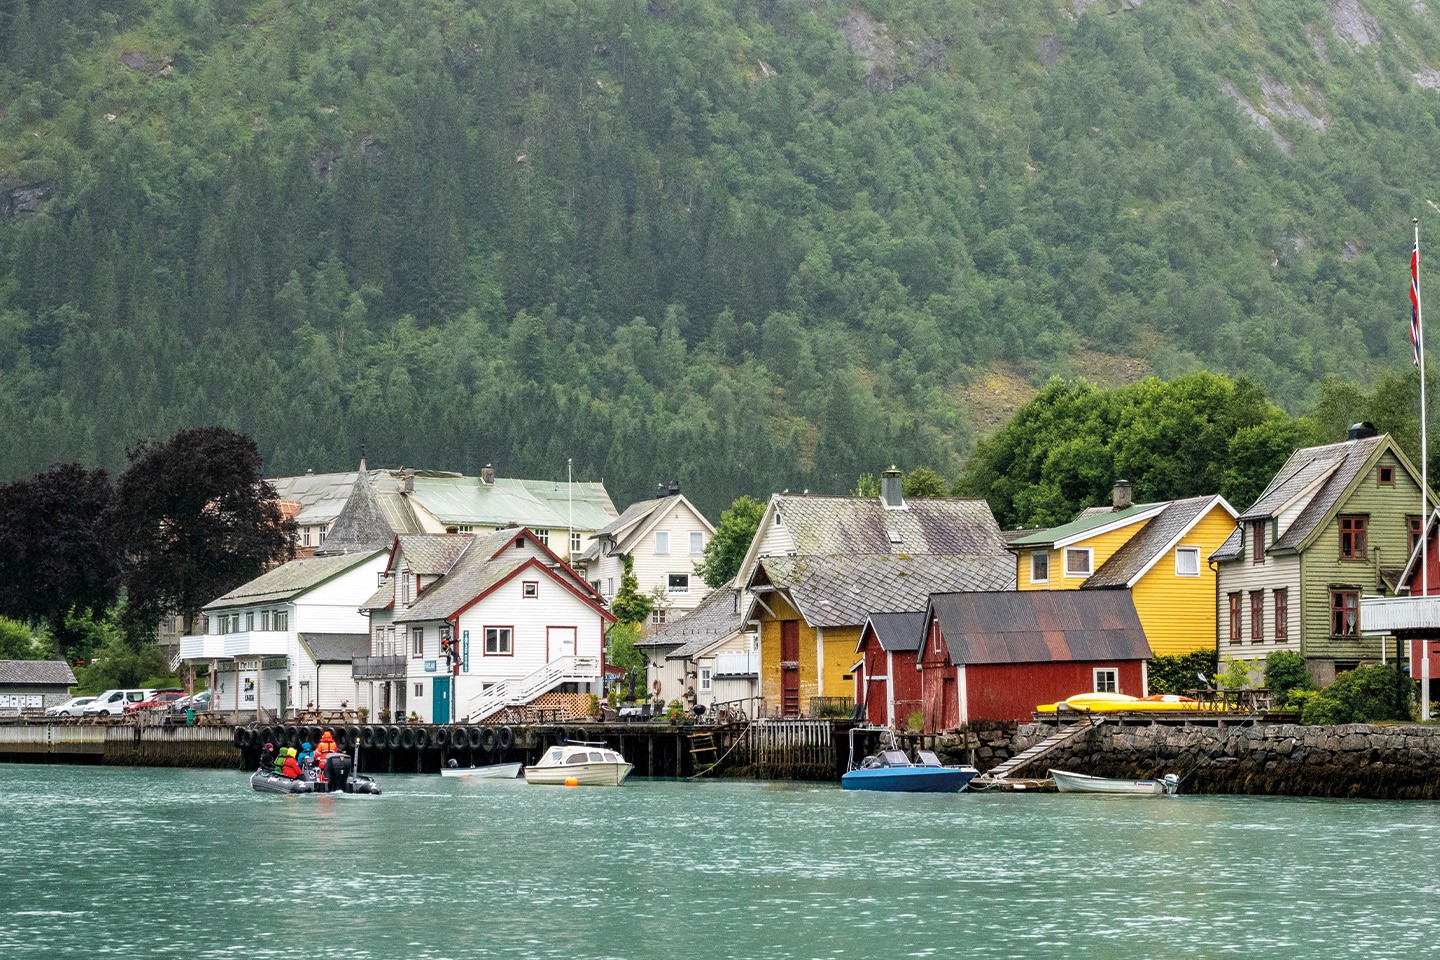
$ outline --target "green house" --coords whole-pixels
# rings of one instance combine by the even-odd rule
[[[1360,596],[1392,596],[1421,529],[1420,475],[1388,435],[1378,435],[1369,423],[1353,425],[1345,442],[1296,450],[1253,505],[1241,512],[1234,531],[1210,558],[1217,570],[1217,643],[1221,658],[1257,661],[1280,649],[1301,653],[1317,683],[1329,683],[1337,673],[1380,658],[1379,639],[1362,635],[1360,620]]]

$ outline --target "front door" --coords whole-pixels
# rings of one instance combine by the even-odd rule
[[[551,660],[567,657],[573,657],[576,653],[576,645],[577,627],[548,627],[547,632],[547,639],[548,655]]]
[[[434,715],[431,722],[437,724],[451,723],[451,677],[434,677],[433,684],[433,709]]]
[[[799,628],[798,621],[792,620],[781,621],[781,710],[783,716],[796,716],[800,713],[799,700],[799,665],[798,661],[799,643]]]

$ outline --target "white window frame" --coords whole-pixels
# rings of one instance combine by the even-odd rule
[[[1033,551],[1030,555],[1031,566],[1030,575],[1030,582],[1034,584],[1045,583],[1049,583],[1049,550],[1042,551]],[[1044,560],[1045,576],[1036,576],[1036,569],[1037,561]]]
[[[1063,574],[1065,578],[1088,578],[1093,572],[1093,547],[1065,547],[1063,554],[1064,569]],[[1072,572],[1069,560],[1072,553],[1077,554],[1083,553],[1086,558],[1086,564],[1084,572]]]
[[[712,668],[708,667],[701,667],[699,670],[699,690],[703,692],[709,692],[712,688]]]
[[[548,548],[549,544],[550,533],[550,529],[535,529],[533,532],[536,538],[540,543]]]
[[[1175,551],[1175,568],[1177,577],[1196,578],[1201,577],[1200,556],[1200,548],[1191,546],[1178,546]],[[1193,572],[1188,572],[1182,568],[1181,559],[1182,554],[1193,556],[1194,560]]]
[[[686,573],[668,573],[667,578],[666,594],[688,594],[690,591],[690,574]],[[681,577],[685,578],[683,587],[676,587],[673,581],[675,577]]]
[[[668,531],[661,530],[654,533],[654,553],[657,555],[668,555],[670,552],[670,540]]]
[[[522,581],[522,598],[529,599],[539,599],[539,581]]]
[[[1119,673],[1118,668],[1111,667],[1093,668],[1093,686],[1094,692],[1106,692],[1119,693]]]
[[[416,626],[411,629],[411,647],[410,654],[412,658],[423,658],[424,652],[424,630],[423,626]]]
[[[703,554],[705,546],[703,531],[691,531],[689,535],[689,549],[691,555],[696,555]]]
[[[572,532],[570,535],[570,549],[571,553],[579,553],[582,548],[582,534],[578,532]]]

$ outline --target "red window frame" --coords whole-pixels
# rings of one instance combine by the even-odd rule
[[[482,655],[487,657],[502,656],[514,656],[515,640],[515,633],[513,625],[487,625],[482,628],[481,637],[482,647]],[[503,630],[508,632],[509,638],[508,649],[504,652],[492,652],[489,648],[489,634],[492,630],[497,631]]]
[[[1359,590],[1336,589],[1331,591],[1332,637],[1359,637],[1358,616]],[[1350,621],[1347,625],[1347,613]]]
[[[1394,486],[1394,467],[1389,465],[1379,465],[1377,472],[1377,482],[1379,485]]]
[[[1343,515],[1338,518],[1340,538],[1340,559],[1350,561],[1362,561],[1366,559],[1368,517],[1361,515]]]
[[[1264,590],[1250,591],[1250,638],[1252,642],[1264,642]]]
[[[1233,592],[1228,594],[1229,608],[1229,641],[1236,644],[1241,640],[1240,609],[1240,592]]]
[[[1407,515],[1408,549],[1407,553],[1413,553],[1418,545],[1421,535],[1422,526],[1420,517],[1415,515]]]
[[[1288,588],[1278,588],[1273,591],[1274,605],[1274,624],[1275,640],[1280,641],[1288,639]]]
[[[1251,558],[1253,563],[1263,563],[1265,556],[1264,535],[1266,520],[1257,520],[1250,523],[1251,537]]]

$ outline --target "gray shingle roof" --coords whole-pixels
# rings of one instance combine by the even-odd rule
[[[299,640],[308,647],[316,663],[335,663],[350,662],[354,657],[368,655],[370,647],[370,640],[366,634],[309,633],[299,633]]]
[[[727,584],[711,591],[701,603],[683,616],[668,623],[635,645],[643,647],[677,647],[666,656],[670,659],[684,659],[712,644],[742,630],[744,626],[744,611],[738,608],[737,592],[733,584]]]
[[[776,509],[793,542],[797,555],[820,556],[828,555],[897,554],[1004,555],[1004,546],[992,512],[983,499],[908,499],[904,509],[887,509],[879,498],[810,496],[776,496]]]
[[[267,572],[204,606],[204,611],[230,607],[289,600],[369,560],[378,550],[367,553],[356,553],[333,556],[297,558]]]
[[[751,583],[768,583],[788,591],[797,608],[811,626],[821,627],[861,625],[872,613],[907,612],[923,608],[932,593],[961,590],[1001,590],[1013,587],[1015,579],[1014,560],[1003,551],[980,556],[914,555],[803,556],[761,559]]]
[[[891,613],[872,613],[868,621],[869,632],[873,632],[881,649],[887,651],[913,652],[918,650],[924,638],[926,614],[922,611]],[[862,642],[866,631],[862,630]]]
[[[1174,501],[1166,505],[1160,513],[1149,521],[1081,585],[1083,589],[1126,587],[1132,578],[1139,574],[1189,526],[1220,501],[1220,497],[1212,495]]]
[[[0,660],[0,683],[11,684],[57,685],[73,686],[77,682],[69,664],[63,661],[31,660]]]
[[[397,612],[395,623],[437,620],[447,618],[462,606],[499,583],[526,563],[531,558],[527,556],[491,560],[479,550],[471,550],[462,556],[450,573],[425,591],[407,610]]]
[[[396,527],[380,505],[367,471],[358,474],[350,494],[330,529],[323,544],[314,552],[318,556],[367,551],[390,548],[397,534],[418,532],[418,526]]]
[[[938,618],[953,664],[996,664],[1149,659],[1153,655],[1129,591],[1036,591],[937,594],[930,599],[929,614]]]
[[[1237,559],[1241,556],[1243,541],[1242,528],[1237,526],[1220,546],[1210,555],[1209,560],[1220,561]]]
[[[476,534],[419,534],[399,536],[398,548],[408,569],[413,573],[422,576],[441,576],[450,570],[460,556],[476,542]]]
[[[1329,512],[1341,499],[1374,454],[1389,442],[1388,434],[1333,445],[1329,448],[1312,448],[1320,459],[1327,456],[1340,458],[1335,468],[1315,489],[1301,513],[1277,539],[1271,549],[1280,550],[1299,548],[1322,524]],[[1301,450],[1291,457],[1292,461],[1307,451]],[[1346,448],[1331,453],[1332,448]]]

